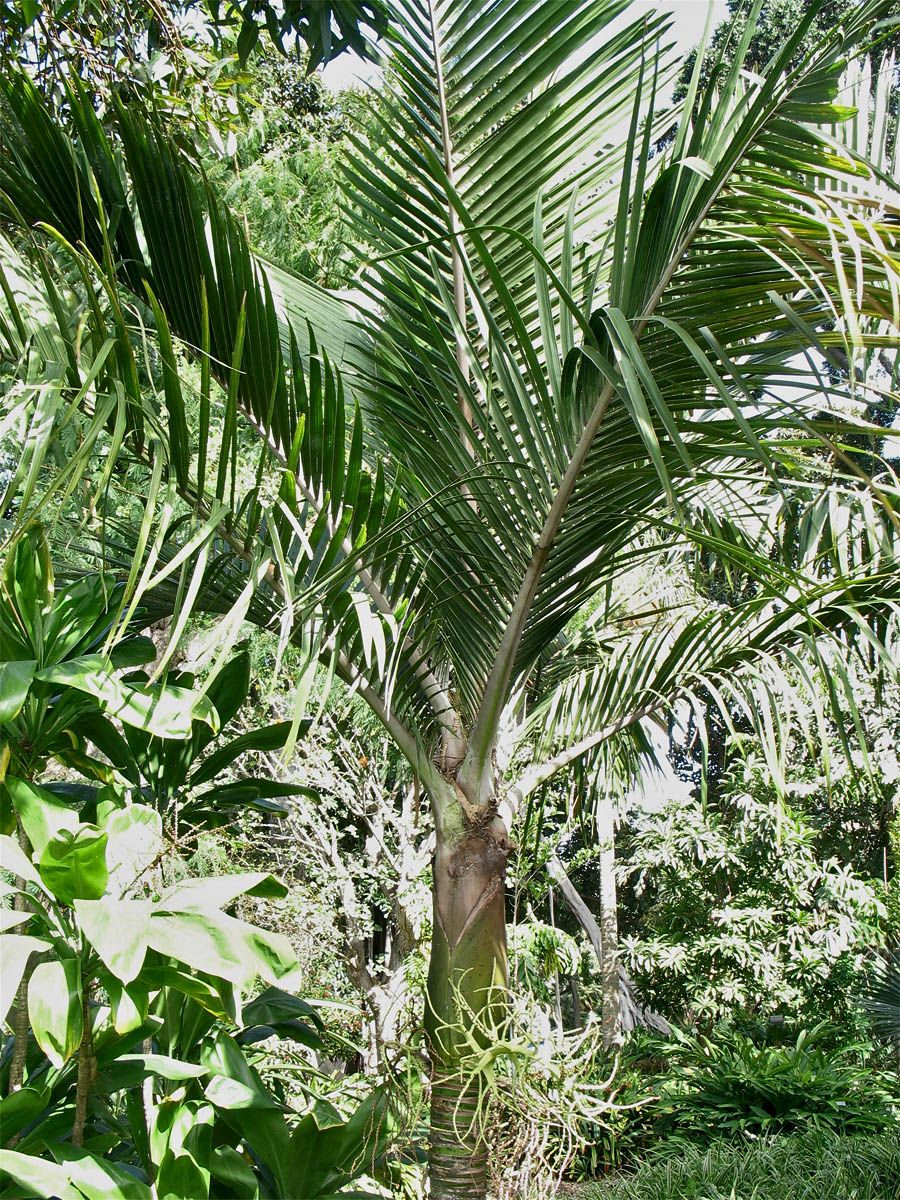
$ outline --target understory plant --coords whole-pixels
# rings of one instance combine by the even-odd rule
[[[690,1020],[703,1030],[724,1018],[786,1016],[788,1020],[853,1019],[852,992],[870,950],[882,942],[886,912],[878,884],[819,851],[816,833],[801,811],[776,796],[743,790],[737,767],[738,786],[723,790],[720,800],[704,804],[699,797],[671,802],[657,811],[638,815],[630,830],[629,855],[618,869],[634,895],[632,910],[639,931],[622,937],[623,958],[642,992],[672,1020]]]
[[[603,1184],[595,1184],[584,1191],[588,1200],[786,1200],[894,1200],[900,1189],[900,1143],[892,1129],[882,1134],[845,1134],[823,1128],[748,1141],[718,1141],[707,1147],[672,1145],[653,1155],[634,1173]]]
[[[894,1074],[872,1068],[872,1043],[834,1042],[834,1030],[822,1023],[778,1044],[767,1044],[737,1030],[720,1025],[710,1037],[676,1034],[673,1041],[657,1047],[666,1064],[664,1076],[658,1081],[660,1100],[652,1109],[655,1136],[701,1143],[738,1135],[755,1137],[810,1128],[828,1128],[840,1133],[900,1132],[900,1091]]]
[[[216,736],[247,697],[247,662],[238,655],[203,695],[183,673],[155,685],[125,669],[154,658],[155,645],[119,619],[122,588],[111,578],[86,573],[59,587],[43,530],[31,525],[12,543],[0,575],[0,629],[3,633],[0,778],[4,831],[0,836],[0,1021],[7,1027],[0,1056],[1,1196],[132,1199],[278,1196],[327,1197],[374,1164],[387,1140],[386,1096],[376,1089],[342,1109],[309,1091],[299,1113],[265,1083],[254,1065],[256,1043],[277,1037],[320,1050],[322,1023],[307,1003],[282,989],[300,990],[299,964],[286,937],[236,918],[230,910],[244,897],[283,898],[287,888],[266,871],[171,879],[180,822],[189,829],[218,824],[236,803],[262,805],[297,789],[260,780],[216,782],[245,750],[282,745],[288,725],[267,727],[220,744]],[[253,998],[258,979],[270,986]],[[55,777],[38,783],[50,764]]]

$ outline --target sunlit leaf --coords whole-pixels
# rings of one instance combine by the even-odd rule
[[[108,877],[106,859],[107,833],[94,826],[81,824],[75,831],[62,830],[44,846],[39,863],[39,871],[46,886],[62,903],[71,904],[75,899],[96,900],[105,893]]]
[[[148,944],[149,924],[152,906],[150,901],[115,899],[111,897],[104,900],[79,899],[75,901],[74,908],[84,935],[116,978],[126,985],[137,978],[144,960]]]
[[[7,775],[5,784],[36,856],[42,855],[49,842],[62,833],[74,834],[80,824],[77,813],[51,792],[28,781]]]
[[[108,887],[111,894],[122,896],[133,886],[143,872],[159,858],[163,851],[162,820],[158,812],[145,805],[133,804],[128,807],[111,812],[102,825],[109,838],[106,853],[106,860],[109,871]]]
[[[36,1041],[55,1067],[61,1067],[77,1051],[82,1039],[83,1028],[81,962],[75,958],[65,958],[38,964],[33,971],[28,987],[28,1012],[30,1025]]]
[[[16,999],[17,993],[31,955],[44,953],[52,948],[52,943],[43,939],[19,933],[0,935],[0,1021],[6,1021],[10,1010]]]
[[[37,664],[36,660],[12,661],[0,662],[0,723],[14,719],[22,707],[28,694]]]

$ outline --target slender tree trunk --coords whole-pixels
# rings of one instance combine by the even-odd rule
[[[561,999],[560,982],[560,977],[558,969],[554,969],[554,983],[555,1013],[558,1033],[561,1041],[564,1031]],[[549,890],[549,911],[551,928],[556,929],[555,921],[554,900],[554,892],[552,886]]]
[[[154,1099],[153,1076],[148,1074],[141,1084],[141,1104],[148,1147],[152,1133],[154,1122]],[[153,1199],[156,1200],[156,1171],[152,1155],[148,1153],[145,1163]],[[153,1053],[153,1040],[151,1036],[143,1040],[141,1049],[144,1056]]]
[[[86,1119],[88,1101],[96,1067],[93,1051],[92,1024],[92,1015],[90,1006],[89,985],[85,980],[82,991],[83,1033],[78,1055],[77,1072],[76,1103],[72,1134],[72,1144],[79,1147],[83,1144],[84,1130]]]
[[[426,1023],[432,1067],[431,1131],[429,1163],[432,1200],[485,1200],[487,1185],[487,1156],[481,1112],[482,1080],[467,1064],[477,1057],[476,1050],[493,1042],[492,1032],[505,1018],[508,981],[505,912],[505,873],[509,847],[505,825],[495,816],[450,835],[438,825],[434,863],[434,924],[428,981]]]
[[[600,925],[603,943],[601,968],[602,986],[602,1034],[604,1046],[610,1047],[621,1039],[619,972],[618,957],[617,893],[615,875],[614,811],[610,799],[604,799],[599,806],[597,816],[598,841],[600,852]]]
[[[573,1008],[573,1029],[578,1030],[582,1029],[582,1016],[581,1001],[578,980],[578,976],[572,975],[569,979]]]
[[[671,1033],[671,1028],[665,1018],[638,1003],[634,993],[634,987],[625,969],[618,962],[617,969],[619,992],[618,1008],[619,1032],[643,1025],[668,1037]],[[558,883],[561,892],[584,930],[588,936],[602,972],[603,960],[603,935],[600,927],[582,898],[570,880],[557,856],[552,855],[547,864],[548,875]],[[572,976],[574,1000],[577,980]],[[623,1015],[626,1022],[623,1026]]]
[[[14,1049],[9,1073],[8,1094],[11,1095],[23,1087],[29,1025],[27,1002],[27,995],[30,978],[37,960],[37,955],[30,955],[17,992],[15,1007],[11,1023],[14,1037]],[[21,1135],[16,1133],[6,1144],[8,1149],[13,1149],[18,1142]]]
[[[29,983],[38,959],[37,954],[31,954],[28,959],[17,993],[12,1024],[14,1039],[13,1055],[10,1067],[8,1086],[9,1095],[21,1089],[24,1082],[24,1071],[27,1053],[27,1044],[29,1025],[27,998]],[[30,911],[30,906],[25,894],[26,881],[16,875],[15,882],[16,891],[13,905],[16,912]],[[30,859],[31,848],[20,821],[16,820],[19,845]],[[16,1135],[8,1144],[8,1148],[12,1148],[17,1144],[20,1135]],[[17,928],[14,932],[21,933],[23,929]]]
[[[590,910],[568,877],[558,856],[554,854],[548,859],[547,866],[548,875],[558,884],[561,893],[589,938],[599,966],[602,966],[603,956],[603,946],[601,930]]]

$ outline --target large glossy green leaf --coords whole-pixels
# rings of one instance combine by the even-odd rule
[[[243,1013],[245,1024],[249,1026],[255,1024],[277,1025],[285,1021],[298,1018],[310,1022],[319,1029],[324,1031],[324,1025],[315,1008],[308,1002],[277,987],[269,987],[253,1000],[244,1006]]]
[[[50,1196],[60,1200],[84,1200],[83,1194],[70,1183],[70,1174],[66,1167],[14,1150],[0,1149],[0,1177],[10,1180],[20,1189],[22,1195],[46,1200]]]
[[[107,833],[94,826],[81,824],[75,831],[62,830],[45,845],[39,860],[39,871],[46,887],[63,903],[70,904],[77,899],[96,900],[105,893],[109,875],[106,862]]]
[[[211,683],[207,692],[207,696],[215,706],[219,717],[220,729],[225,729],[246,701],[250,690],[251,672],[251,664],[249,651],[244,650],[233,657],[222,669]],[[195,739],[195,750],[203,749],[204,743]],[[208,735],[209,730],[200,730],[205,739]]]
[[[35,855],[41,856],[50,840],[65,832],[73,835],[79,824],[78,814],[52,793],[26,780],[7,775],[5,783]]]
[[[295,956],[286,938],[254,927],[218,912],[205,909],[198,911],[157,911],[151,916],[148,940],[151,947],[159,952],[211,975],[224,977],[240,988],[246,988],[257,975],[272,983],[281,982],[285,987],[300,986],[300,975]]]
[[[95,697],[109,713],[122,721],[162,738],[186,738],[190,736],[194,719],[205,721],[214,729],[218,727],[218,718],[214,707],[209,700],[176,687],[148,686],[130,687],[116,678],[111,661],[102,655],[90,654],[38,671],[35,677],[42,681],[65,687],[70,687]]]
[[[210,1105],[188,1101],[164,1103],[157,1108],[150,1134],[150,1150],[157,1167],[156,1190],[160,1200],[177,1200],[189,1196],[204,1200],[209,1196],[209,1162],[212,1151],[212,1126],[215,1112]]]
[[[46,891],[38,873],[33,864],[16,840],[5,834],[0,836],[0,867],[11,874],[37,886],[41,891]]]
[[[239,1045],[248,1047],[273,1037],[294,1041],[320,1052],[325,1044],[320,1034],[310,1025],[294,1018],[289,1018],[269,1024],[250,1024],[244,1015],[244,1023],[248,1026],[237,1035]]]
[[[13,719],[21,709],[28,694],[37,664],[36,659],[0,662],[0,722],[5,722]]]
[[[109,761],[117,771],[135,786],[139,786],[141,781],[139,766],[134,760],[127,741],[115,726],[112,721],[98,711],[80,714],[74,728],[80,736],[92,742]]]
[[[3,601],[0,607],[0,614],[4,627],[4,656],[8,651],[5,647],[18,646],[27,652],[16,657],[42,659],[44,646],[44,622],[50,613],[53,603],[54,577],[45,532],[39,524],[31,524],[17,540],[5,560],[3,571]]]
[[[150,989],[142,979],[136,979],[129,983],[124,983],[114,976],[100,972],[101,981],[108,995],[113,1026],[117,1034],[126,1034],[140,1028],[147,1019],[150,1001]]]
[[[157,655],[157,647],[151,638],[144,636],[127,638],[113,646],[109,653],[110,661],[116,669],[133,668],[143,666],[154,661]]]
[[[76,899],[74,906],[78,920],[84,935],[116,978],[126,984],[137,978],[144,960],[148,944],[149,928],[152,905],[151,901],[116,899],[111,897],[104,900]]]
[[[41,954],[52,949],[52,943],[40,938],[19,933],[0,935],[0,1021],[5,1022],[14,1002],[31,954]]]
[[[257,1074],[249,1065],[235,1042],[226,1036],[221,1034],[203,1048],[202,1058],[213,1076],[205,1089],[205,1097],[218,1108],[226,1110],[262,1109],[281,1112],[281,1107],[263,1085]]]
[[[94,1032],[94,1050],[99,1072],[102,1072],[122,1055],[132,1052],[135,1046],[149,1039],[154,1042],[159,1039],[164,1027],[164,1019],[150,1012],[140,1027],[125,1034],[121,1034],[108,1024],[102,1024]]]
[[[222,1021],[240,1022],[240,1005],[233,985],[220,976],[198,976],[169,964],[162,966],[145,965],[140,978],[151,989],[168,988],[172,991],[192,1000],[207,1013]]]
[[[286,896],[288,890],[284,884],[273,875],[262,871],[215,877],[202,877],[182,881],[163,893],[159,902],[159,908],[175,910],[198,910],[226,908],[240,895],[281,899]]]
[[[386,1145],[389,1134],[388,1104],[384,1092],[377,1091],[361,1104],[349,1121],[323,1127],[312,1112],[303,1117],[292,1132],[285,1174],[298,1195],[312,1198],[332,1193],[372,1166],[379,1151]]]
[[[160,858],[163,850],[162,820],[158,812],[146,805],[133,804],[125,808],[111,812],[103,823],[103,827],[108,837],[106,860],[109,871],[108,887],[111,894],[122,896],[134,886],[144,871]]]
[[[283,798],[303,795],[315,800],[319,799],[320,792],[297,785],[270,783],[266,781],[255,780],[222,785],[208,789],[195,797],[185,806],[184,819],[191,823],[209,820],[219,823],[228,820],[228,808],[247,807],[275,815],[284,815],[290,810]]]
[[[212,1177],[227,1186],[241,1200],[258,1200],[259,1192],[259,1185],[252,1168],[245,1158],[232,1147],[227,1145],[215,1146],[209,1165]]]
[[[153,1194],[151,1188],[125,1167],[116,1162],[101,1158],[85,1149],[65,1144],[55,1144],[51,1151],[55,1158],[68,1172],[79,1193],[87,1200],[152,1200]]]
[[[89,574],[55,589],[53,606],[44,623],[44,665],[62,661],[81,648],[87,648],[103,633],[105,623],[103,616],[115,594],[115,582],[110,575]]]
[[[81,1045],[83,1029],[81,962],[75,958],[65,958],[38,964],[33,971],[28,987],[28,1010],[30,1025],[36,1041],[55,1067],[62,1067]]]
[[[206,1091],[213,1103],[221,1103],[220,1110],[228,1124],[237,1131],[272,1172],[282,1192],[290,1195],[295,1189],[285,1169],[290,1137],[290,1132],[283,1114],[261,1083],[256,1072],[250,1067],[239,1048],[227,1034],[220,1033],[204,1042],[200,1057],[214,1075]]]
[[[181,1061],[166,1055],[150,1053],[146,1054],[120,1054],[104,1068],[104,1080],[111,1092],[135,1086],[150,1075],[173,1082],[183,1082],[194,1079],[199,1079],[209,1074],[209,1069],[205,1066]]]
[[[0,1126],[8,1140],[13,1137],[29,1124],[47,1107],[50,1097],[50,1091],[28,1086],[11,1093],[0,1100]]]
[[[291,727],[291,722],[278,722],[243,734],[213,752],[191,776],[191,786],[196,787],[213,779],[242,753],[254,750],[275,750],[284,745]]]

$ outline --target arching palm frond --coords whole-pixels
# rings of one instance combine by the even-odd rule
[[[712,705],[736,737],[735,717],[760,740],[773,781],[783,786],[788,730],[796,727],[811,746],[827,748],[826,724],[836,716],[839,735],[848,742],[840,721],[842,705],[858,720],[848,664],[858,656],[862,671],[896,670],[897,631],[900,614],[900,578],[896,569],[897,528],[866,495],[832,488],[801,511],[796,504],[768,503],[770,522],[762,523],[753,539],[727,521],[706,521],[684,566],[703,553],[710,568],[721,548],[731,579],[732,596],[717,601],[682,585],[669,595],[657,597],[644,562],[637,575],[649,595],[627,595],[627,573],[623,570],[611,612],[601,607],[583,631],[544,662],[519,736],[530,762],[508,789],[514,805],[558,772],[650,720],[669,723],[687,705],[706,748],[706,708]],[[664,575],[673,547],[666,541],[657,550],[657,572]]]
[[[314,648],[339,645],[343,662],[370,665],[382,684],[390,669],[398,686],[423,711],[446,708],[418,650],[410,663],[401,615],[395,616],[390,597],[395,591],[407,602],[415,590],[416,564],[389,531],[401,512],[401,494],[378,462],[367,468],[360,410],[344,394],[341,375],[312,335],[305,356],[292,329],[284,329],[286,275],[273,272],[276,294],[233,219],[221,210],[159,128],[119,113],[126,176],[101,142],[93,113],[78,108],[79,93],[71,93],[79,140],[75,143],[52,124],[27,78],[7,80],[4,183],[15,182],[19,199],[53,220],[51,241],[80,278],[91,337],[99,346],[109,342],[101,388],[122,396],[127,421],[118,433],[153,473],[152,498],[169,486],[207,536],[197,541],[197,524],[183,525],[173,544],[158,527],[145,580],[158,588],[172,572],[185,621],[192,604],[231,612],[234,631],[247,612],[263,622],[287,611],[288,628],[298,596],[314,593],[317,613]],[[156,330],[162,385],[159,404],[142,390],[131,331],[143,325]],[[199,427],[190,428],[174,338],[200,361]],[[348,591],[345,575],[333,578],[337,562],[356,563],[357,554],[367,559],[362,590]],[[336,301],[326,296],[324,330],[336,335],[329,346],[346,361],[348,328],[329,323]],[[213,384],[224,405],[223,432],[214,450],[209,446]],[[238,460],[238,444],[249,425],[258,438],[253,469]],[[133,530],[124,555],[146,552],[148,530]],[[59,307],[61,345],[71,357],[73,332]],[[58,174],[48,171],[39,148],[51,137]],[[127,183],[137,215],[107,208],[124,199]],[[74,209],[59,197],[72,182],[79,200]],[[93,174],[87,171],[88,146],[97,152]],[[47,246],[38,238],[32,251],[40,262]],[[25,217],[7,189],[8,210]],[[143,436],[147,420],[157,433],[154,440]],[[192,574],[179,576],[193,554]],[[75,366],[70,386],[81,386]],[[128,257],[140,243],[140,258]],[[101,170],[110,176],[102,190]]]
[[[531,247],[516,237],[516,221],[497,232],[485,215],[496,179],[529,179],[532,162],[542,162],[545,135],[564,136],[541,122],[541,65],[552,61],[551,45],[540,43],[529,63],[533,91],[517,93],[508,113],[490,99],[490,59],[479,51],[474,8],[412,2],[406,8],[388,104],[400,117],[378,164],[362,150],[349,169],[358,202],[391,216],[365,233],[381,255],[366,280],[386,314],[372,334],[379,370],[368,386],[367,413],[392,453],[408,466],[407,486],[419,499],[458,481],[460,499],[420,525],[419,544],[429,588],[441,605],[440,645],[477,741],[491,742],[505,687],[521,679],[595,589],[607,563],[623,553],[649,512],[683,508],[712,479],[745,489],[764,467],[781,486],[798,472],[798,453],[816,440],[809,407],[785,399],[811,378],[795,357],[820,342],[872,342],[861,323],[889,303],[892,274],[876,244],[889,227],[864,229],[821,204],[806,180],[813,171],[837,181],[863,170],[809,123],[846,116],[834,103],[844,59],[834,40],[799,69],[787,69],[804,30],[799,30],[764,78],[745,83],[737,68],[720,74],[717,91],[700,100],[692,90],[674,143],[665,154],[655,154],[653,106],[655,67],[644,33],[630,32],[630,53],[602,82],[610,91],[609,124],[591,110],[593,145],[617,145],[620,181],[613,209],[579,207],[579,196],[598,193],[597,159],[582,164],[573,152],[564,181],[549,170],[541,179],[545,200],[533,211]],[[576,245],[603,211],[614,218],[604,245],[595,248],[587,300],[571,295]],[[476,186],[466,122],[468,102],[498,117],[479,131],[476,147],[491,164]],[[852,287],[828,266],[841,243],[856,257],[858,278]],[[524,268],[510,272],[503,243],[519,246],[531,286],[523,295]],[[852,406],[830,431],[838,441],[853,429]],[[580,145],[582,114],[565,131],[566,145]],[[556,187],[577,199],[567,213]],[[631,119],[620,121],[626,95]],[[454,75],[457,60],[473,66]]]
[[[371,328],[373,359],[324,303],[324,365],[293,351],[284,312],[306,302],[315,321],[318,297],[295,290],[280,303],[240,233],[157,128],[123,109],[117,119],[128,172],[124,175],[83,95],[71,93],[75,145],[51,122],[26,78],[7,80],[2,187],[24,217],[47,216],[72,244],[80,241],[167,343],[171,333],[199,354],[226,392],[226,428],[215,480],[205,480],[203,451],[193,463],[174,362],[166,363],[165,434],[177,486],[205,514],[213,502],[231,509],[229,540],[236,569],[278,586],[271,607],[314,589],[321,612],[340,612],[345,632],[329,631],[346,663],[362,654],[376,678],[392,662],[397,701],[448,709],[447,679],[484,762],[508,685],[525,677],[655,514],[683,511],[712,479],[740,492],[764,469],[781,488],[799,470],[797,453],[817,437],[807,411],[792,412],[784,393],[803,376],[795,355],[825,340],[866,342],[861,323],[891,300],[890,226],[855,222],[819,202],[805,179],[811,171],[839,180],[863,169],[808,124],[844,115],[833,103],[842,62],[840,43],[828,42],[802,68],[787,69],[802,29],[764,76],[745,84],[736,68],[720,76],[716,96],[688,95],[675,142],[656,154],[659,21],[609,31],[622,3],[543,6],[522,0],[489,9],[409,0],[400,13],[387,108],[395,119],[378,162],[361,148],[349,171],[357,199],[373,217],[365,236],[387,257],[366,276],[384,318]],[[259,483],[243,496],[234,491],[237,414],[260,432]],[[347,404],[333,362],[355,356],[364,416]],[[371,462],[375,443],[405,468],[397,491]],[[413,541],[377,536],[402,513],[416,513]],[[587,34],[606,40],[593,57],[571,58]],[[515,197],[501,230],[493,208],[505,187]],[[372,555],[357,604],[346,581]],[[837,263],[843,246],[856,258],[852,288]],[[283,474],[278,496],[267,498],[260,483],[273,470]],[[376,653],[391,620],[397,654]],[[579,260],[590,283],[582,297],[572,295]],[[585,255],[606,216],[613,221],[603,242]],[[859,9],[859,28],[881,11],[876,2]],[[838,441],[855,423],[845,417],[828,431]],[[135,396],[127,411],[139,438],[140,407]],[[496,41],[514,27],[522,41]]]

